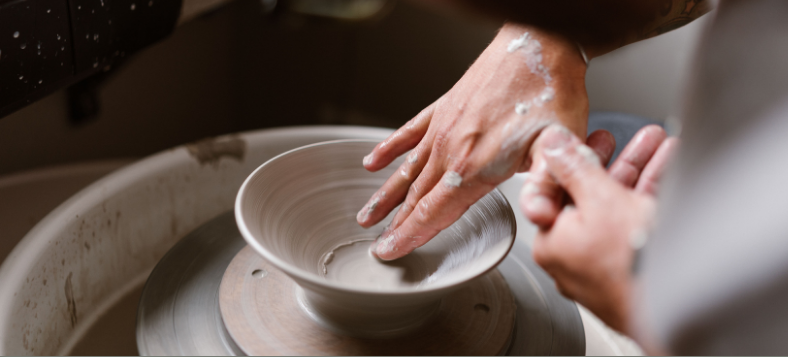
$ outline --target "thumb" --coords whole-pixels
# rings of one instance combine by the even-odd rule
[[[611,181],[604,169],[600,164],[600,160],[596,153],[565,128],[559,125],[552,125],[543,131],[537,142],[537,149],[542,151],[548,171],[556,181],[574,200],[576,205],[580,206],[606,185],[610,185]]]

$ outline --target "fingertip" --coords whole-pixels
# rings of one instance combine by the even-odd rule
[[[661,135],[665,137],[667,137],[667,133],[663,127],[659,125],[655,124],[651,124],[644,126],[641,130],[648,133],[652,135]]]
[[[540,227],[545,227],[553,224],[558,214],[558,210],[554,202],[547,198],[541,195],[534,195],[520,201],[521,209],[523,213],[531,222]]]
[[[360,210],[357,214],[356,217],[357,223],[363,227],[366,219],[367,212],[366,205],[365,206],[365,207]]]
[[[392,233],[385,237],[386,238],[381,238],[376,241],[376,245],[373,252],[373,256],[381,260],[385,261],[389,261],[394,260],[404,255],[399,248],[399,240],[397,239],[398,235],[393,231]]]
[[[616,146],[615,138],[612,133],[602,128],[591,133],[586,140],[586,145],[593,149],[596,152],[600,159],[601,165],[606,167],[615,150]]]
[[[370,170],[372,165],[374,161],[374,151],[369,154],[365,156],[364,157],[362,163],[364,167],[368,170]]]
[[[559,124],[552,124],[543,130],[538,140],[539,144],[543,149],[545,155],[551,156],[560,155],[560,151],[572,141],[574,135],[566,128]]]
[[[370,255],[374,258],[382,260],[378,255],[377,252],[377,248],[381,239],[381,236],[378,236],[370,245],[368,251]],[[385,235],[385,230],[384,233]]]
[[[664,150],[667,150],[668,154],[672,154],[678,149],[680,142],[680,140],[676,137],[667,137],[664,142],[660,145],[664,145],[668,148]]]

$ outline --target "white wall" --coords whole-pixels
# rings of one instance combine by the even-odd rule
[[[587,86],[591,111],[615,111],[638,115],[663,121],[667,116],[679,116],[682,102],[684,84],[688,75],[694,52],[704,29],[710,22],[713,14],[708,14],[688,25],[679,29],[657,37],[630,45],[608,54],[592,60],[587,73]]]

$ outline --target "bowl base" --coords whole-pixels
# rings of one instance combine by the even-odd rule
[[[296,297],[297,286],[293,280],[266,262],[248,245],[235,256],[225,271],[219,291],[219,303],[224,324],[235,343],[248,355],[501,355],[507,352],[515,326],[516,304],[506,281],[497,269],[475,280],[465,287],[444,297],[435,318],[413,333],[388,339],[368,339],[342,335],[325,327],[314,320],[302,309]]]

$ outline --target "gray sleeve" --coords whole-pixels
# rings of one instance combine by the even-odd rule
[[[731,140],[724,150],[716,151],[691,178],[676,171],[669,179],[665,203],[660,209],[660,224],[644,250],[639,280],[642,298],[637,307],[642,321],[661,345],[681,354],[787,354],[788,349],[788,99],[747,130]]]
[[[642,254],[635,311],[635,326],[671,352],[682,354],[788,354],[788,20],[788,2],[779,0],[752,0],[748,1],[724,1],[698,55],[696,76],[692,83],[685,119],[681,151],[663,185],[657,226]]]

